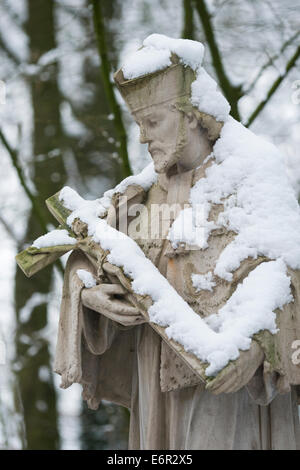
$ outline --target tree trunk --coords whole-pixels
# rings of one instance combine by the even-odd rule
[[[56,395],[53,382],[48,340],[43,331],[47,324],[48,300],[46,296],[51,290],[53,267],[48,267],[34,279],[27,279],[18,268],[16,272],[15,299],[17,323],[16,340],[16,353],[19,366],[16,373],[24,410],[24,420],[27,444],[27,449],[59,449],[59,441],[58,420],[56,406]],[[42,77],[38,75],[32,78],[30,85],[31,89],[33,116],[33,158],[32,163],[33,181],[37,190],[39,200],[42,206],[46,198],[62,187],[65,181],[65,173],[61,153],[54,157],[48,158],[48,152],[61,146],[61,127],[59,110],[60,98],[57,83],[57,64],[49,65]],[[26,25],[29,39],[30,53],[30,62],[35,64],[43,54],[56,47],[54,32],[54,2],[47,0],[28,0],[28,20]],[[28,218],[24,242],[29,243],[41,234],[41,228],[32,210]],[[41,297],[30,306],[30,300],[34,294]],[[54,222],[49,213],[48,220]],[[21,314],[21,309],[25,307]]]

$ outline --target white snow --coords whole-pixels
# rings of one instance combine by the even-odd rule
[[[226,99],[217,89],[217,84],[213,78],[209,76],[202,66],[204,54],[204,47],[202,43],[186,39],[176,39],[160,34],[152,34],[143,41],[143,47],[129,56],[126,60],[122,68],[125,79],[133,79],[162,70],[171,65],[171,53],[176,54],[183,65],[191,67],[196,73],[196,80],[192,83],[191,92],[191,103],[200,110],[215,117],[219,121],[226,121],[230,111],[230,106]]]
[[[93,275],[89,272],[83,269],[78,269],[76,272],[78,276],[83,283],[86,288],[90,288],[96,286],[96,280]]]
[[[261,255],[273,259],[282,258],[292,269],[300,269],[300,209],[286,173],[283,157],[275,146],[257,136],[236,121],[231,118],[225,124],[213,149],[214,159],[212,165],[207,168],[205,178],[200,179],[191,190],[190,201],[194,212],[200,211],[201,215],[200,220],[205,232],[199,231],[199,224],[193,228],[195,234],[200,233],[199,241],[193,240],[201,248],[206,248],[209,234],[216,227],[224,227],[235,232],[237,237],[223,251],[218,259],[214,273],[228,281],[232,280],[232,272],[237,269],[242,261],[248,257],[256,258]],[[212,224],[208,220],[211,203],[224,204],[224,210],[219,216],[216,225]],[[181,240],[176,239],[176,243],[189,242],[183,236]],[[207,215],[204,221],[202,216],[203,212]],[[203,243],[203,233],[206,237]],[[172,239],[172,230],[169,235]]]
[[[68,219],[70,226],[77,217],[87,224],[91,217],[103,217],[107,212],[114,194],[123,194],[129,185],[139,185],[146,191],[157,181],[157,175],[154,169],[153,161],[147,167],[142,170],[139,174],[130,176],[126,178],[114,188],[105,192],[102,198],[89,201],[84,199],[80,196],[72,188],[65,186],[60,192],[59,199],[64,202],[64,206],[73,212]]]
[[[214,286],[217,284],[213,281],[213,274],[211,271],[205,274],[197,274],[193,273],[191,277],[192,279],[192,283],[197,292],[199,292],[202,290],[207,290],[212,291]]]
[[[208,244],[207,240],[212,229],[217,228],[217,225],[212,221],[207,220],[211,206],[206,202],[205,204],[193,204],[192,207],[181,210],[169,230],[167,237],[170,241],[174,249],[178,248],[179,245],[188,245],[198,247],[203,249],[207,248]]]
[[[158,176],[154,169],[154,165],[152,161],[151,163],[146,166],[141,172],[135,175],[130,176],[126,178],[122,181],[112,190],[113,194],[118,193],[123,194],[129,185],[138,185],[142,187],[146,192],[157,180]],[[104,195],[110,193],[111,190],[104,193]]]
[[[252,336],[257,330],[257,324],[259,323],[262,329],[266,329],[275,334],[277,330],[275,321],[276,317],[274,311],[277,307],[281,309],[284,305],[293,301],[290,288],[290,279],[286,274],[286,264],[280,259],[274,261],[264,262],[259,265],[246,277],[242,283],[238,285],[235,291],[225,305],[218,313],[206,318],[207,323],[216,331],[223,333],[227,331],[231,333],[235,330],[247,336]]]
[[[72,245],[77,243],[77,240],[73,237],[70,236],[67,230],[63,229],[57,229],[51,231],[44,235],[39,237],[33,242],[32,246],[39,249],[41,248],[54,246],[67,245]]]
[[[105,207],[101,199],[91,200],[86,200],[79,196],[76,191],[66,185],[60,192],[59,199],[64,202],[64,206],[69,210],[73,211],[68,218],[69,225],[71,226],[73,221],[78,217],[84,222],[92,217],[96,218],[104,216],[107,210],[107,207]]]
[[[176,54],[179,58],[181,62],[186,66],[190,66],[193,70],[197,70],[197,69],[202,63],[204,55],[204,48],[203,44],[197,41],[193,41],[188,39],[176,39],[160,34],[152,34],[143,41],[143,46],[151,48],[152,47],[159,51],[163,51],[168,50],[172,53]]]
[[[125,78],[128,79],[136,78],[144,75],[148,73],[152,73],[165,68],[171,65],[170,54],[170,50],[158,50],[152,47],[140,49],[128,58],[122,70]]]
[[[173,53],[177,55],[183,65],[188,66],[195,70],[201,65],[204,54],[204,46],[199,42],[183,39],[175,39],[159,34],[152,34],[143,41],[143,47],[129,56],[122,68],[125,79],[132,79],[164,69],[171,65],[171,54]]]
[[[217,121],[226,121],[227,118],[230,111],[230,106],[226,99],[217,88],[217,84],[213,78],[207,73],[202,66],[197,73],[197,79],[193,82],[191,87],[192,91],[191,96],[191,103],[201,111],[206,113],[215,117]]]

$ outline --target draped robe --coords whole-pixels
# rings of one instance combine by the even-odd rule
[[[95,269],[81,252],[73,252],[68,261],[65,274],[55,364],[55,371],[62,376],[62,388],[77,382],[83,385],[83,397],[91,408],[97,408],[102,398],[130,408],[129,449],[300,449],[300,432],[296,386],[283,390],[278,385],[280,377],[279,372],[271,371],[267,360],[260,366],[252,380],[238,392],[216,395],[206,391],[203,383],[170,348],[141,316],[129,320],[116,313],[109,318],[83,306],[80,295],[83,285],[76,273],[77,269],[86,269],[95,274]],[[246,259],[235,273],[231,282],[217,278],[213,292],[203,290],[198,293],[192,284],[191,274],[211,271],[224,247],[233,240],[234,234],[223,229],[214,230],[210,235],[208,248],[204,250],[186,250],[182,253],[174,251],[168,241],[163,237],[156,239],[149,238],[149,210],[153,204],[187,203],[190,188],[204,173],[204,167],[169,178],[163,177],[147,191],[144,210],[129,223],[128,235],[139,227],[140,235],[136,240],[147,256],[196,312],[203,317],[217,312],[226,302],[236,287],[264,258]],[[295,338],[300,338],[300,287],[299,274],[291,272],[294,301],[279,312],[284,348]],[[214,205],[210,216],[212,220],[216,218],[222,207]],[[297,376],[294,383],[300,378],[299,366],[292,371]],[[286,318],[295,322],[285,328]],[[171,217],[166,226],[166,230],[172,222]]]

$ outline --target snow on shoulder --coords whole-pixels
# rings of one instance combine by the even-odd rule
[[[300,269],[300,209],[287,175],[283,157],[275,146],[254,134],[232,118],[224,124],[220,137],[213,148],[212,163],[206,170],[205,178],[200,178],[190,191],[191,214],[191,230],[194,235],[193,243],[204,249],[208,246],[208,238],[213,229],[223,227],[236,233],[234,240],[222,251],[213,274],[231,282],[233,272],[240,266],[241,262],[249,257],[254,258],[264,256],[270,259],[281,259],[293,269]],[[178,233],[185,233],[180,228],[180,221],[183,220],[182,211],[169,231],[169,238],[175,247],[180,243],[189,243],[191,237],[179,238]],[[224,209],[215,223],[208,220],[212,204],[223,204]],[[195,239],[199,233],[199,240]]]
[[[66,186],[60,191],[59,200],[64,202],[65,207],[72,211],[72,213],[68,219],[68,223],[71,225],[74,220],[78,217],[84,222],[88,223],[90,220],[105,216],[115,194],[124,194],[127,188],[131,185],[136,185],[142,187],[146,192],[156,181],[158,176],[154,169],[153,161],[144,168],[140,173],[128,177],[123,180],[114,188],[105,192],[103,197],[93,200],[86,200],[79,196],[78,193],[71,188]]]

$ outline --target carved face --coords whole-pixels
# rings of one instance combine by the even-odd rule
[[[140,143],[148,143],[148,149],[154,162],[154,166],[157,173],[166,173],[171,167],[177,163],[182,156],[187,142],[188,132],[186,119],[185,115],[176,109],[175,105],[163,105],[138,111],[134,116],[140,128]]]

